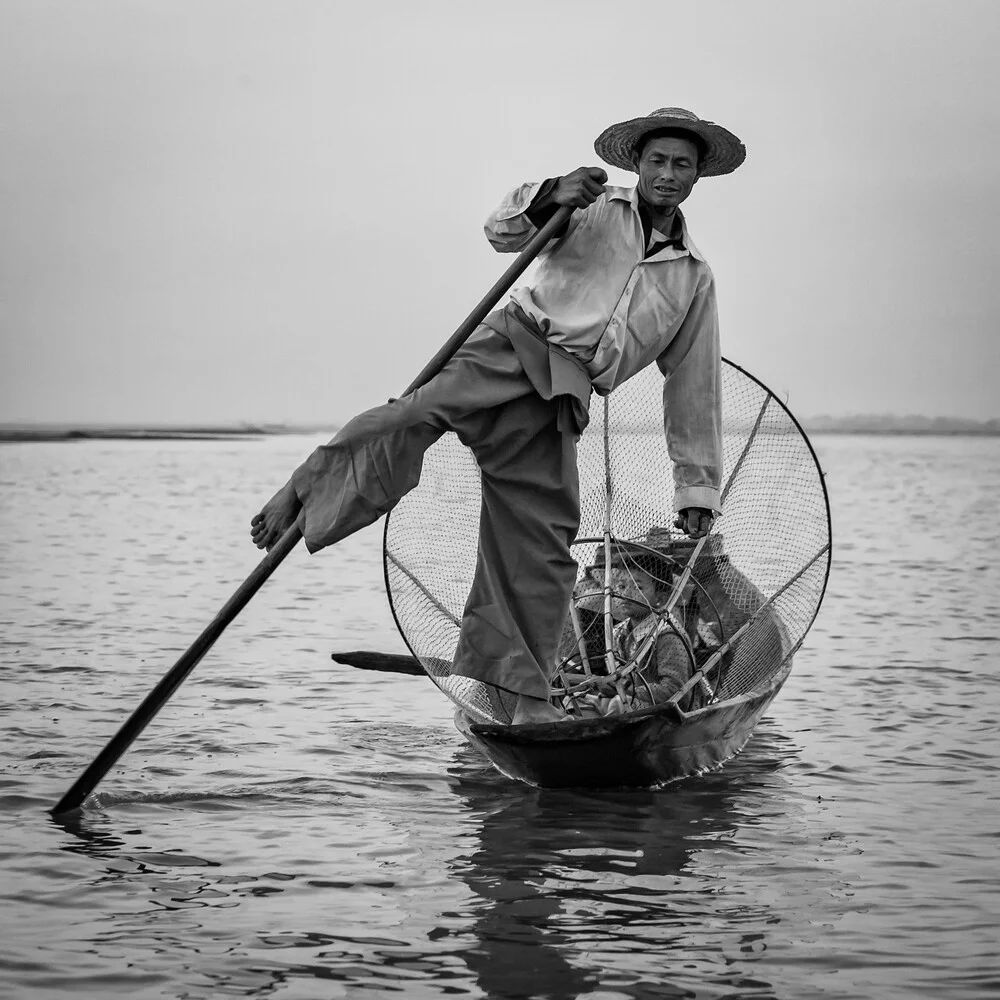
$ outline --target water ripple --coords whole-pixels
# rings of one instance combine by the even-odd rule
[[[55,824],[45,812],[257,562],[244,537],[246,519],[314,441],[284,437],[252,442],[100,442],[4,448],[0,570],[3,774],[0,785],[3,956],[0,989],[16,997],[386,996],[788,998],[977,1000],[1000,991],[995,959],[1000,891],[998,638],[1000,441],[831,437],[818,440],[839,527],[828,600],[785,688],[745,751],[720,771],[658,792],[539,790],[514,785],[496,773],[454,732],[449,705],[421,678],[374,677],[330,663],[334,647],[400,650],[382,592],[376,529],[314,559],[298,551],[253,601],[77,815]],[[978,513],[959,535],[941,525],[936,513],[959,495]]]

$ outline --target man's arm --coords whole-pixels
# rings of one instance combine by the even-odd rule
[[[512,190],[488,218],[484,227],[487,238],[497,252],[518,252],[524,248],[535,233],[562,204],[582,209],[595,201],[603,192],[607,174],[599,167],[581,167],[569,174],[539,183],[525,183]],[[554,239],[563,237],[579,220],[573,216],[565,229],[557,234]]]
[[[683,512],[678,525],[696,537],[707,532],[711,522],[709,512],[721,512],[722,444],[721,356],[717,307],[713,277],[707,275],[696,293],[686,317],[673,340],[656,361],[665,378],[663,393],[665,435],[674,473],[676,510]]]

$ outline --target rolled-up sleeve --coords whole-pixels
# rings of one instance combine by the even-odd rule
[[[484,228],[487,238],[492,246],[499,252],[520,252],[536,232],[536,228],[526,214],[527,209],[542,187],[544,182],[526,182],[513,189],[487,219]]]
[[[721,512],[722,446],[721,354],[717,304],[713,279],[710,274],[696,293],[684,321],[668,347],[656,361],[665,377],[663,391],[664,425],[668,451],[673,467],[675,490],[675,508],[700,507]]]

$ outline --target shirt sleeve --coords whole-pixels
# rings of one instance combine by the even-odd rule
[[[513,189],[487,219],[484,228],[488,240],[497,252],[518,252],[522,250],[541,226],[555,213],[556,205],[537,212],[531,212],[532,203],[550,192],[557,182],[558,177],[541,182],[526,182]],[[570,223],[554,236],[553,240],[562,238],[575,223],[572,217]]]
[[[525,214],[534,227],[539,228],[544,225],[557,209],[558,205],[554,202],[544,205],[539,204],[546,201],[558,183],[559,178],[550,178],[541,183],[541,184],[525,210]]]
[[[722,444],[721,353],[714,279],[710,274],[696,293],[688,312],[677,333],[656,362],[665,376],[663,391],[664,426],[668,451],[673,467],[675,490],[675,508],[699,507],[721,512]]]

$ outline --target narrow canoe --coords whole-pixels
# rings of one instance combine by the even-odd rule
[[[477,724],[459,709],[456,713],[456,726],[462,734],[488,757],[495,767],[509,777],[540,787],[655,787],[718,768],[745,746],[764,711],[778,692],[791,670],[791,658],[759,689],[685,713],[671,703],[625,715],[551,723],[513,726]]]

